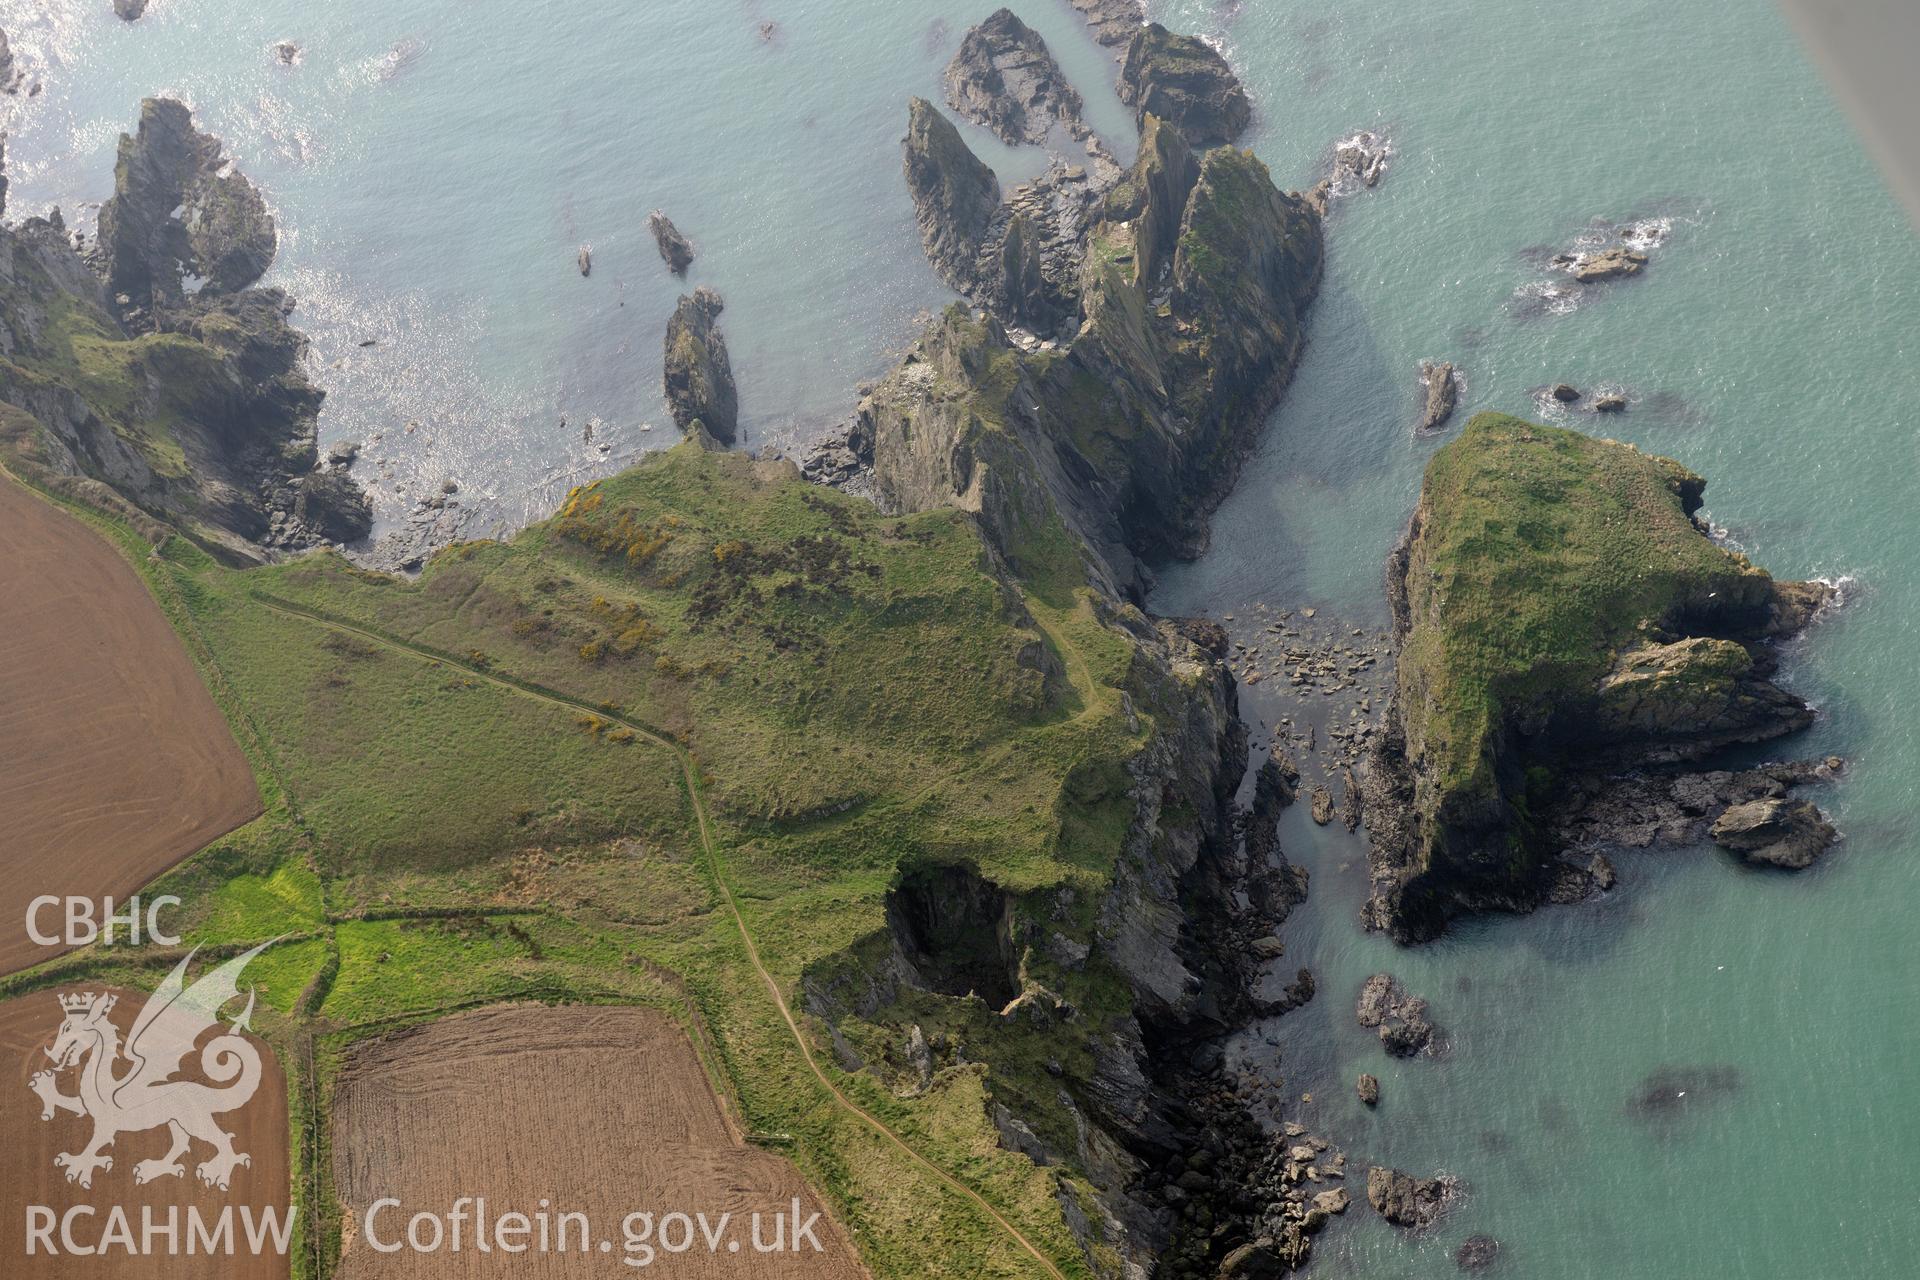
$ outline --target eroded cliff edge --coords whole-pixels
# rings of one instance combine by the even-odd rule
[[[1411,525],[1388,570],[1398,649],[1397,688],[1367,785],[1373,888],[1365,921],[1405,942],[1432,938],[1458,913],[1524,909],[1596,889],[1612,872],[1564,861],[1569,828],[1592,827],[1595,807],[1645,800],[1630,794],[1652,777],[1696,779],[1678,814],[1705,827],[1744,799],[1780,798],[1790,786],[1836,766],[1783,768],[1766,777],[1687,769],[1722,748],[1777,739],[1808,726],[1815,714],[1805,701],[1774,683],[1774,642],[1804,628],[1830,594],[1821,583],[1782,582],[1715,540],[1696,518],[1706,481],[1678,463],[1619,444],[1498,414],[1481,414],[1431,461]]]
[[[230,558],[253,561],[275,551],[358,540],[369,532],[372,512],[364,494],[343,469],[322,467],[316,446],[316,420],[322,393],[305,374],[306,339],[288,323],[293,301],[280,289],[256,287],[274,257],[278,233],[262,197],[177,101],[147,99],[135,134],[121,137],[113,196],[101,209],[97,241],[89,248],[55,215],[0,228],[0,394],[13,464],[51,485],[105,484],[142,512],[178,524]]]
[[[1210,515],[1292,372],[1322,267],[1321,215],[1316,202],[1279,189],[1253,154],[1226,146],[1198,152],[1178,130],[1145,112],[1138,161],[1123,174],[1063,164],[1007,193],[936,107],[914,99],[902,152],[924,246],[938,274],[968,298],[936,317],[898,367],[866,395],[830,466],[809,465],[816,477],[865,484],[886,511],[968,511],[992,556],[1030,598],[1083,610],[1087,623],[1062,665],[1083,677],[1087,642],[1105,651],[1126,723],[1140,736],[1117,756],[1075,766],[1074,809],[1107,813],[1104,833],[1075,818],[1061,825],[1063,848],[1091,836],[1087,879],[1039,886],[992,883],[963,857],[909,856],[889,897],[888,929],[807,976],[808,1008],[828,1025],[843,1066],[870,1070],[904,1095],[950,1068],[986,1064],[990,1113],[1005,1145],[1061,1172],[1060,1206],[1096,1275],[1213,1274],[1224,1255],[1261,1235],[1253,1220],[1284,1193],[1244,1206],[1268,1143],[1194,1053],[1223,1029],[1310,997],[1305,975],[1278,1007],[1253,996],[1259,948],[1305,891],[1305,879],[1277,850],[1277,802],[1263,790],[1250,814],[1232,803],[1248,762],[1224,633],[1212,624],[1151,618],[1141,611],[1154,559],[1198,553]],[[1221,1171],[1203,1194],[1170,1183],[1168,1168],[1191,1157]],[[1307,1205],[1286,1206],[1294,1258],[1305,1258]]]

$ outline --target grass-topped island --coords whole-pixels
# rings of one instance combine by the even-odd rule
[[[1373,777],[1374,887],[1368,922],[1409,940],[1430,937],[1462,910],[1527,909],[1565,886],[1560,844],[1546,815],[1582,775],[1638,763],[1669,764],[1796,731],[1814,718],[1806,703],[1773,683],[1769,641],[1804,627],[1827,593],[1819,583],[1782,582],[1714,539],[1695,517],[1706,481],[1678,463],[1621,443],[1485,412],[1432,458],[1409,530],[1389,569],[1400,658],[1395,703]]]

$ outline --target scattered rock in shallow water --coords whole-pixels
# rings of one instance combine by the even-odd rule
[[[1197,37],[1173,33],[1156,22],[1139,29],[1129,44],[1117,87],[1121,101],[1135,110],[1137,123],[1143,126],[1149,113],[1168,123],[1195,147],[1210,147],[1234,141],[1251,120],[1251,105],[1236,76],[1218,51]]]
[[[1728,807],[1713,824],[1709,832],[1717,845],[1734,852],[1747,862],[1797,870],[1811,865],[1837,838],[1837,832],[1812,802],[1779,798],[1766,798]]]
[[[122,19],[129,22],[137,21],[146,11],[149,0],[113,0],[114,12]]]
[[[1311,792],[1311,817],[1315,823],[1323,826],[1329,824],[1335,815],[1335,809],[1331,792],[1323,785],[1316,785]]]
[[[1080,13],[1090,28],[1096,42],[1113,50],[1116,58],[1122,57],[1133,36],[1146,22],[1145,0],[1068,0],[1071,7]]]
[[[1386,173],[1393,148],[1384,136],[1369,130],[1363,130],[1338,142],[1334,148],[1332,180],[1337,194],[1357,184],[1369,188],[1376,186]]]
[[[1482,1234],[1469,1237],[1455,1252],[1455,1263],[1460,1270],[1471,1273],[1483,1272],[1491,1267],[1498,1258],[1500,1246],[1496,1238]]]
[[[1367,1198],[1373,1208],[1391,1224],[1418,1230],[1431,1226],[1445,1210],[1458,1185],[1449,1177],[1417,1179],[1400,1171],[1383,1166],[1372,1166],[1367,1172]]]
[[[1572,403],[1578,401],[1581,396],[1579,390],[1570,384],[1564,382],[1556,384],[1551,388],[1549,393],[1553,399],[1561,403]]]
[[[358,441],[347,440],[337,442],[330,447],[328,454],[328,462],[335,467],[349,467],[356,461],[360,454],[362,447]]]
[[[1451,362],[1422,362],[1420,370],[1420,384],[1424,392],[1424,403],[1418,430],[1429,433],[1444,424],[1451,416],[1456,406],[1458,389],[1458,376],[1456,368]]]
[[[660,256],[674,275],[684,276],[696,256],[690,241],[661,210],[655,209],[648,216],[648,227],[655,240]]]
[[[1581,252],[1556,255],[1552,260],[1553,265],[1565,271],[1580,283],[1591,283],[1639,274],[1648,261],[1648,255],[1641,250],[1620,246],[1589,253]]]
[[[1587,872],[1595,888],[1602,892],[1612,891],[1617,878],[1614,866],[1604,853],[1595,853],[1588,863]]]
[[[272,52],[277,62],[284,66],[290,66],[295,65],[299,62],[301,54],[301,47],[297,42],[290,40],[283,40],[275,43],[272,47]]]
[[[1596,413],[1617,413],[1625,411],[1629,403],[1625,396],[1617,393],[1605,393],[1595,397],[1590,405]]]
[[[1363,985],[1355,1006],[1356,1019],[1362,1027],[1377,1029],[1380,1040],[1391,1056],[1410,1057],[1418,1054],[1433,1042],[1436,1028],[1429,1018],[1427,1001],[1407,993],[1390,973],[1379,973],[1369,977]]]
[[[1356,1087],[1359,1100],[1368,1107],[1377,1106],[1380,1098],[1380,1084],[1377,1077],[1369,1073],[1363,1073],[1358,1078]]]

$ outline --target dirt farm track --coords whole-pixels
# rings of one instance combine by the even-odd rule
[[[346,1220],[339,1280],[432,1280],[657,1274],[678,1277],[762,1277],[780,1280],[861,1280],[865,1276],[844,1236],[789,1161],[743,1142],[719,1102],[685,1032],[667,1016],[653,1009],[518,1005],[462,1013],[361,1045],[351,1053],[335,1087],[332,1125],[335,1187]],[[445,1222],[459,1197],[485,1198],[487,1218],[497,1222],[506,1214],[574,1211],[591,1223],[590,1249],[509,1254],[477,1251],[469,1222],[458,1254],[444,1241],[438,1253],[376,1251],[362,1229],[369,1206],[388,1196],[401,1204],[375,1219],[375,1235],[383,1245],[402,1241],[412,1215],[425,1210]],[[658,1246],[681,1241],[663,1220],[645,1242],[659,1250],[644,1269],[630,1262],[623,1219],[650,1211],[659,1220],[671,1213],[733,1215],[725,1236],[712,1252],[696,1230],[691,1249],[674,1253]],[[771,1243],[773,1213],[789,1214],[797,1196],[805,1216],[820,1212],[815,1231],[822,1251],[757,1252],[752,1245],[752,1214],[762,1214],[764,1242]]]
[[[59,954],[27,937],[25,914],[29,901],[41,895],[125,898],[184,857],[258,815],[261,803],[248,765],[190,658],[133,568],[95,532],[5,476],[0,476],[0,975]],[[42,930],[60,931],[53,911],[43,915]]]
[[[251,1215],[271,1206],[284,1222],[289,1206],[288,1112],[286,1078],[271,1050],[255,1037],[264,1067],[258,1088],[246,1105],[214,1117],[252,1163],[234,1170],[227,1192],[201,1184],[194,1169],[213,1152],[197,1141],[183,1160],[184,1176],[164,1176],[137,1186],[134,1166],[166,1155],[170,1139],[165,1127],[119,1133],[109,1150],[113,1167],[96,1172],[88,1190],[69,1183],[54,1162],[56,1155],[84,1150],[93,1128],[90,1120],[62,1111],[43,1121],[41,1100],[28,1087],[33,1075],[51,1065],[43,1050],[54,1041],[64,1018],[58,995],[89,990],[110,992],[119,998],[109,1016],[124,1038],[147,999],[144,992],[80,985],[32,993],[0,1004],[0,1170],[0,1275],[10,1280],[210,1280],[286,1280],[290,1259],[270,1248],[259,1257],[238,1246],[233,1256],[186,1256],[187,1216],[192,1209],[212,1228],[231,1206],[235,1241],[243,1241],[242,1207]],[[77,1206],[92,1206],[93,1215],[76,1215],[72,1232],[77,1244],[102,1248],[97,1257],[27,1256],[25,1206],[45,1206],[60,1220]],[[160,1236],[147,1239],[151,1252],[141,1257],[107,1241],[109,1215],[116,1206],[124,1210],[139,1248],[145,1207],[161,1222],[175,1209],[181,1222],[179,1256],[170,1256]],[[57,1076],[60,1093],[74,1096],[84,1063]],[[202,1081],[196,1055],[190,1057],[181,1078]],[[130,1069],[124,1058],[112,1070],[124,1076]]]

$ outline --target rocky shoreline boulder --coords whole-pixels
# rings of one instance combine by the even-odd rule
[[[1837,832],[1812,802],[1772,797],[1728,807],[1712,825],[1711,836],[1717,845],[1736,853],[1747,862],[1797,870],[1808,866],[1837,839]]]
[[[1210,147],[1233,142],[1251,121],[1251,104],[1234,73],[1219,52],[1198,37],[1173,33],[1155,22],[1136,30],[1126,52],[1117,86],[1122,103],[1134,108],[1141,124],[1149,113],[1174,126],[1194,147]]]
[[[1565,831],[1549,813],[1558,797],[1633,792],[1632,769],[1701,759],[1727,746],[1765,741],[1800,730],[1814,718],[1805,701],[1773,683],[1773,641],[1804,626],[1830,594],[1818,584],[1781,582],[1715,541],[1695,519],[1706,481],[1678,464],[1620,444],[1497,414],[1481,414],[1430,462],[1418,508],[1388,574],[1400,657],[1393,706],[1371,761],[1367,788],[1373,886],[1365,920],[1406,942],[1430,938],[1461,910],[1520,910],[1583,896],[1593,878],[1559,859]],[[1728,837],[1797,862],[1821,831],[1797,811],[1756,817],[1751,835],[1728,828]]]
[[[734,443],[738,425],[737,391],[726,344],[716,322],[725,305],[717,292],[704,286],[680,298],[665,332],[664,391],[675,425],[687,433],[697,421],[713,439],[726,446]]]

